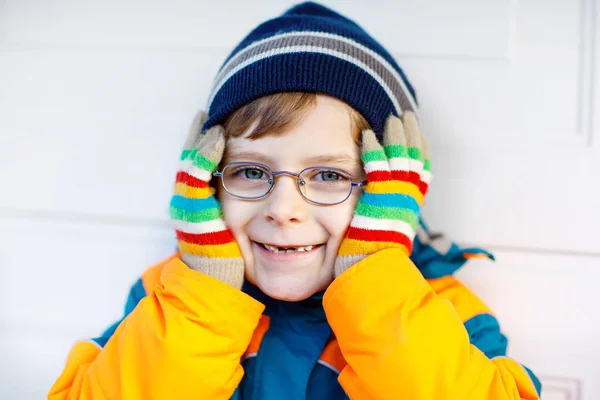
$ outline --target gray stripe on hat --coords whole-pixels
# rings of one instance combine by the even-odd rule
[[[336,51],[353,58],[359,61],[376,72],[390,89],[400,105],[401,111],[415,111],[415,102],[398,73],[391,65],[385,65],[379,60],[358,46],[359,44],[345,38],[334,35],[317,32],[313,33],[301,32],[294,32],[273,37],[256,45],[251,45],[243,49],[228,61],[219,72],[215,80],[212,90],[211,100],[214,96],[214,90],[218,87],[223,87],[222,79],[239,65],[262,54],[287,47],[310,46],[318,47],[323,49]]]

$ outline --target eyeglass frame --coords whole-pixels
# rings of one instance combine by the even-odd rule
[[[352,176],[347,172],[337,168],[322,166],[313,166],[305,168],[298,173],[283,170],[281,171],[274,171],[266,165],[257,162],[241,161],[237,161],[226,164],[220,171],[213,172],[212,176],[220,178],[221,185],[227,193],[234,197],[246,200],[259,200],[265,198],[272,192],[275,185],[275,178],[279,176],[284,176],[286,175],[295,178],[297,187],[299,192],[304,199],[312,204],[325,206],[336,205],[343,203],[351,196],[355,187],[363,187],[367,182],[366,180],[362,181],[356,181],[352,180]],[[300,178],[301,174],[310,169],[324,169],[338,173],[340,173],[350,178],[350,189],[346,197],[341,201],[334,203],[323,203],[314,201],[306,197],[301,188],[301,180],[304,185],[305,181]],[[255,165],[265,169],[271,174],[272,179],[269,190],[264,195],[251,197],[241,196],[231,193],[225,185],[223,174],[226,168],[232,165],[245,165]]]

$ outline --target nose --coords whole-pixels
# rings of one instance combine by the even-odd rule
[[[305,221],[308,215],[308,207],[310,206],[298,191],[297,183],[295,177],[286,175],[281,175],[276,178],[275,184],[265,203],[265,219],[271,223],[283,226],[294,223]]]

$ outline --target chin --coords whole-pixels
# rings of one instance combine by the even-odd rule
[[[308,298],[318,291],[308,290],[306,291],[302,290],[287,288],[277,287],[272,290],[269,288],[258,287],[268,296],[274,299],[279,300],[290,302],[296,302],[304,300]]]
[[[304,300],[310,297],[316,293],[324,290],[331,284],[332,279],[325,281],[314,279],[309,281],[300,279],[296,277],[268,277],[262,280],[259,273],[256,280],[249,279],[255,285],[265,294],[273,299],[291,302],[296,302]]]

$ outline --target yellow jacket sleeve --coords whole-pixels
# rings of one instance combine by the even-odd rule
[[[448,298],[437,294],[410,260],[399,249],[388,249],[376,253],[359,262],[337,278],[328,289],[324,297],[325,310],[347,364],[339,376],[340,383],[351,399],[393,399],[402,398],[427,400],[456,399],[508,399],[539,399],[536,387],[526,369],[511,359],[504,357],[490,358],[470,342],[469,334],[456,309]]]
[[[263,305],[241,291],[201,273],[191,270],[178,258],[174,257],[165,264],[158,283],[121,322],[103,348],[90,341],[77,343],[72,350],[62,373],[49,392],[48,398],[52,400],[65,399],[229,399],[243,376],[240,359],[247,347],[264,309]]]

